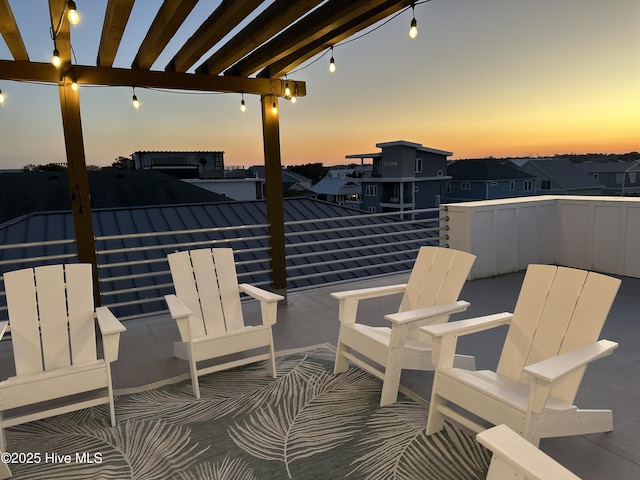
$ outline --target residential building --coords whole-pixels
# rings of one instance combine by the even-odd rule
[[[514,167],[503,164],[493,159],[478,159],[476,160],[461,160],[450,163],[447,167],[447,173],[452,179],[446,183],[446,196],[448,202],[486,200],[536,195],[536,178],[532,175],[521,171]]]
[[[373,159],[373,169],[371,177],[362,178],[362,209],[372,213],[399,213],[409,210],[435,208],[444,200],[446,182],[452,178],[446,175],[447,157],[453,153],[426,147],[418,143],[399,140],[375,144],[382,152],[346,155],[347,159]]]
[[[576,164],[565,158],[521,158],[508,160],[511,164],[517,167],[522,171],[534,175],[537,179],[537,192],[541,195],[602,195],[604,187],[601,183],[585,172],[581,169]]]
[[[343,178],[334,177],[332,178],[325,178],[311,187],[311,191],[316,194],[318,199],[353,208],[361,208],[361,185],[359,179],[343,177]]]
[[[577,167],[589,174],[603,185],[603,193],[609,195],[640,195],[640,160],[633,162],[585,162],[576,164]]]
[[[136,170],[144,170],[151,169],[158,170],[178,178],[224,178],[224,152],[220,151],[195,151],[191,152],[185,151],[137,151],[132,156]]]

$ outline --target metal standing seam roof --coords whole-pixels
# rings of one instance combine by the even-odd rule
[[[470,180],[481,181],[502,180],[525,179],[535,178],[535,176],[522,171],[516,168],[500,163],[497,160],[483,159],[477,160],[461,160],[449,163],[447,166],[446,174],[452,176],[452,180]]]
[[[531,159],[528,163],[551,179],[563,188],[568,190],[603,188],[603,185],[566,158],[553,158],[551,159]]]
[[[311,191],[317,194],[339,195],[356,194],[361,193],[361,185],[357,182],[351,179],[344,178],[324,178],[311,187]]]
[[[122,262],[126,264],[100,272],[103,303],[108,304],[157,297],[173,292],[165,256],[178,248],[177,243],[202,242],[206,244],[185,248],[201,248],[206,245],[231,246],[235,251],[268,246],[268,239],[250,239],[251,235],[266,235],[265,229],[259,226],[267,223],[265,201],[236,202],[125,208],[97,209],[92,212],[96,237],[118,235],[117,239],[97,241],[98,257],[98,265]],[[320,222],[311,228],[307,224],[285,225],[287,251],[288,289],[299,289],[321,284],[336,283],[364,277],[411,270],[418,247],[432,243],[434,234],[418,231],[424,224],[393,224],[394,218],[367,216],[352,219],[363,212],[308,198],[284,199],[284,222],[315,219]],[[50,246],[41,245],[45,240],[74,239],[72,212],[49,212],[28,215],[0,226],[0,244],[37,242],[28,249],[0,250],[0,260],[76,252],[74,244]],[[236,253],[241,282],[261,283],[268,288],[269,274],[256,272],[269,270],[268,251]],[[204,233],[177,233],[173,235],[127,238],[121,235],[152,232],[169,232],[241,225],[256,225],[256,229],[242,230],[242,239],[226,243],[225,239],[238,237],[237,233],[224,230]],[[160,311],[166,308],[162,300],[113,309],[117,316],[126,316]],[[152,273],[146,277],[105,282],[105,277]],[[149,287],[139,292],[104,295],[109,290],[128,289],[134,287]],[[165,245],[160,250],[128,250],[152,245]],[[135,264],[131,262],[156,258],[163,261],[150,264]],[[387,234],[384,243],[372,234]],[[28,265],[14,264],[8,269],[14,270]],[[310,279],[294,277],[318,274]],[[340,261],[335,267],[328,263],[333,260]],[[246,265],[241,263],[250,260],[259,261]],[[107,253],[115,249],[126,249],[119,252]],[[59,259],[46,263],[62,263]],[[335,217],[344,217],[339,220],[328,220]],[[319,227],[324,232],[315,232]],[[343,231],[339,227],[350,227]]]

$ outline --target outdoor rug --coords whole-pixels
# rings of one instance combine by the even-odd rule
[[[427,406],[402,395],[396,404],[379,408],[381,381],[354,366],[344,374],[332,375],[335,352],[328,344],[307,350],[287,353],[278,357],[276,380],[270,377],[261,363],[200,377],[202,399],[194,400],[190,380],[118,397],[116,403],[117,428],[110,428],[107,406],[101,406],[11,428],[7,430],[8,449],[19,462],[10,464],[15,479],[136,479],[153,480],[348,479],[420,479],[453,480],[485,478],[491,453],[475,442],[472,436],[448,425],[442,433],[425,437]]]

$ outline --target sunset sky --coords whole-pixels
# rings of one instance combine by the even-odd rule
[[[329,54],[300,67],[289,79],[306,81],[308,95],[294,105],[280,101],[282,164],[317,162],[328,164],[345,163],[345,155],[376,151],[375,143],[402,139],[455,153],[452,158],[526,156],[542,156],[560,153],[622,153],[640,150],[640,0],[432,0],[415,6],[420,35],[412,40],[407,36],[412,11],[406,11],[376,30],[354,41],[336,45],[333,52],[338,70],[332,74],[328,72]],[[135,89],[142,106],[137,112],[131,105],[131,88],[85,86],[79,91],[87,164],[103,166],[139,150],[224,150],[226,165],[250,166],[263,163],[259,97],[245,96],[248,112],[240,113],[240,95],[180,93]],[[0,168],[18,168],[27,163],[66,162],[58,94],[56,86],[0,81],[0,88],[7,98],[0,108]],[[11,5],[32,61],[48,62],[52,51],[45,0],[11,0]],[[76,0],[82,23],[72,28],[71,39],[78,64],[94,65],[107,0]],[[128,68],[162,0],[137,1],[122,42],[115,66]],[[162,70],[179,46],[197,28],[197,19],[206,18],[220,2],[202,0],[153,68]],[[0,36],[0,60],[12,58]]]

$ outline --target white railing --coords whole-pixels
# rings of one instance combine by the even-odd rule
[[[228,246],[236,250],[239,281],[247,281],[250,276],[253,284],[267,287],[270,282],[270,268],[268,224],[101,236],[95,237],[99,280],[103,304],[113,308],[145,310],[144,315],[154,315],[165,311],[163,295],[173,290],[166,255],[174,251],[209,246]],[[363,262],[371,261],[384,266],[406,264],[394,260],[393,252],[386,254],[367,255],[362,253],[362,243],[357,246],[348,246],[349,241],[368,241],[377,247],[387,244],[412,255],[417,253],[416,243],[437,245],[446,242],[446,235],[440,232],[447,220],[442,215],[443,209],[421,209],[410,213],[432,216],[421,220],[402,220],[386,214],[366,214],[308,220],[285,222],[287,269],[287,280],[293,282],[308,279],[312,283],[318,284],[323,276],[358,272],[359,277],[369,276],[370,266],[345,266],[345,255]],[[28,266],[76,261],[76,252],[46,255],[28,254],[31,250],[41,253],[42,247],[75,250],[74,240],[0,245],[0,273]],[[313,247],[337,243],[336,248],[320,248],[312,255],[298,252],[301,247]],[[349,223],[359,219],[372,219],[377,217],[385,218],[383,222],[374,222],[355,226]],[[4,302],[4,287],[0,292],[0,317],[6,317]],[[409,235],[406,240],[399,238],[399,232],[405,228]],[[120,315],[122,320],[142,315],[136,313]],[[416,234],[422,239],[416,242]],[[412,267],[407,264],[405,272]]]
[[[483,278],[523,270],[531,263],[556,264],[598,271],[604,273],[640,278],[640,199],[628,197],[562,196],[541,196],[510,199],[448,204],[450,247],[474,253],[477,257],[469,278]]]

